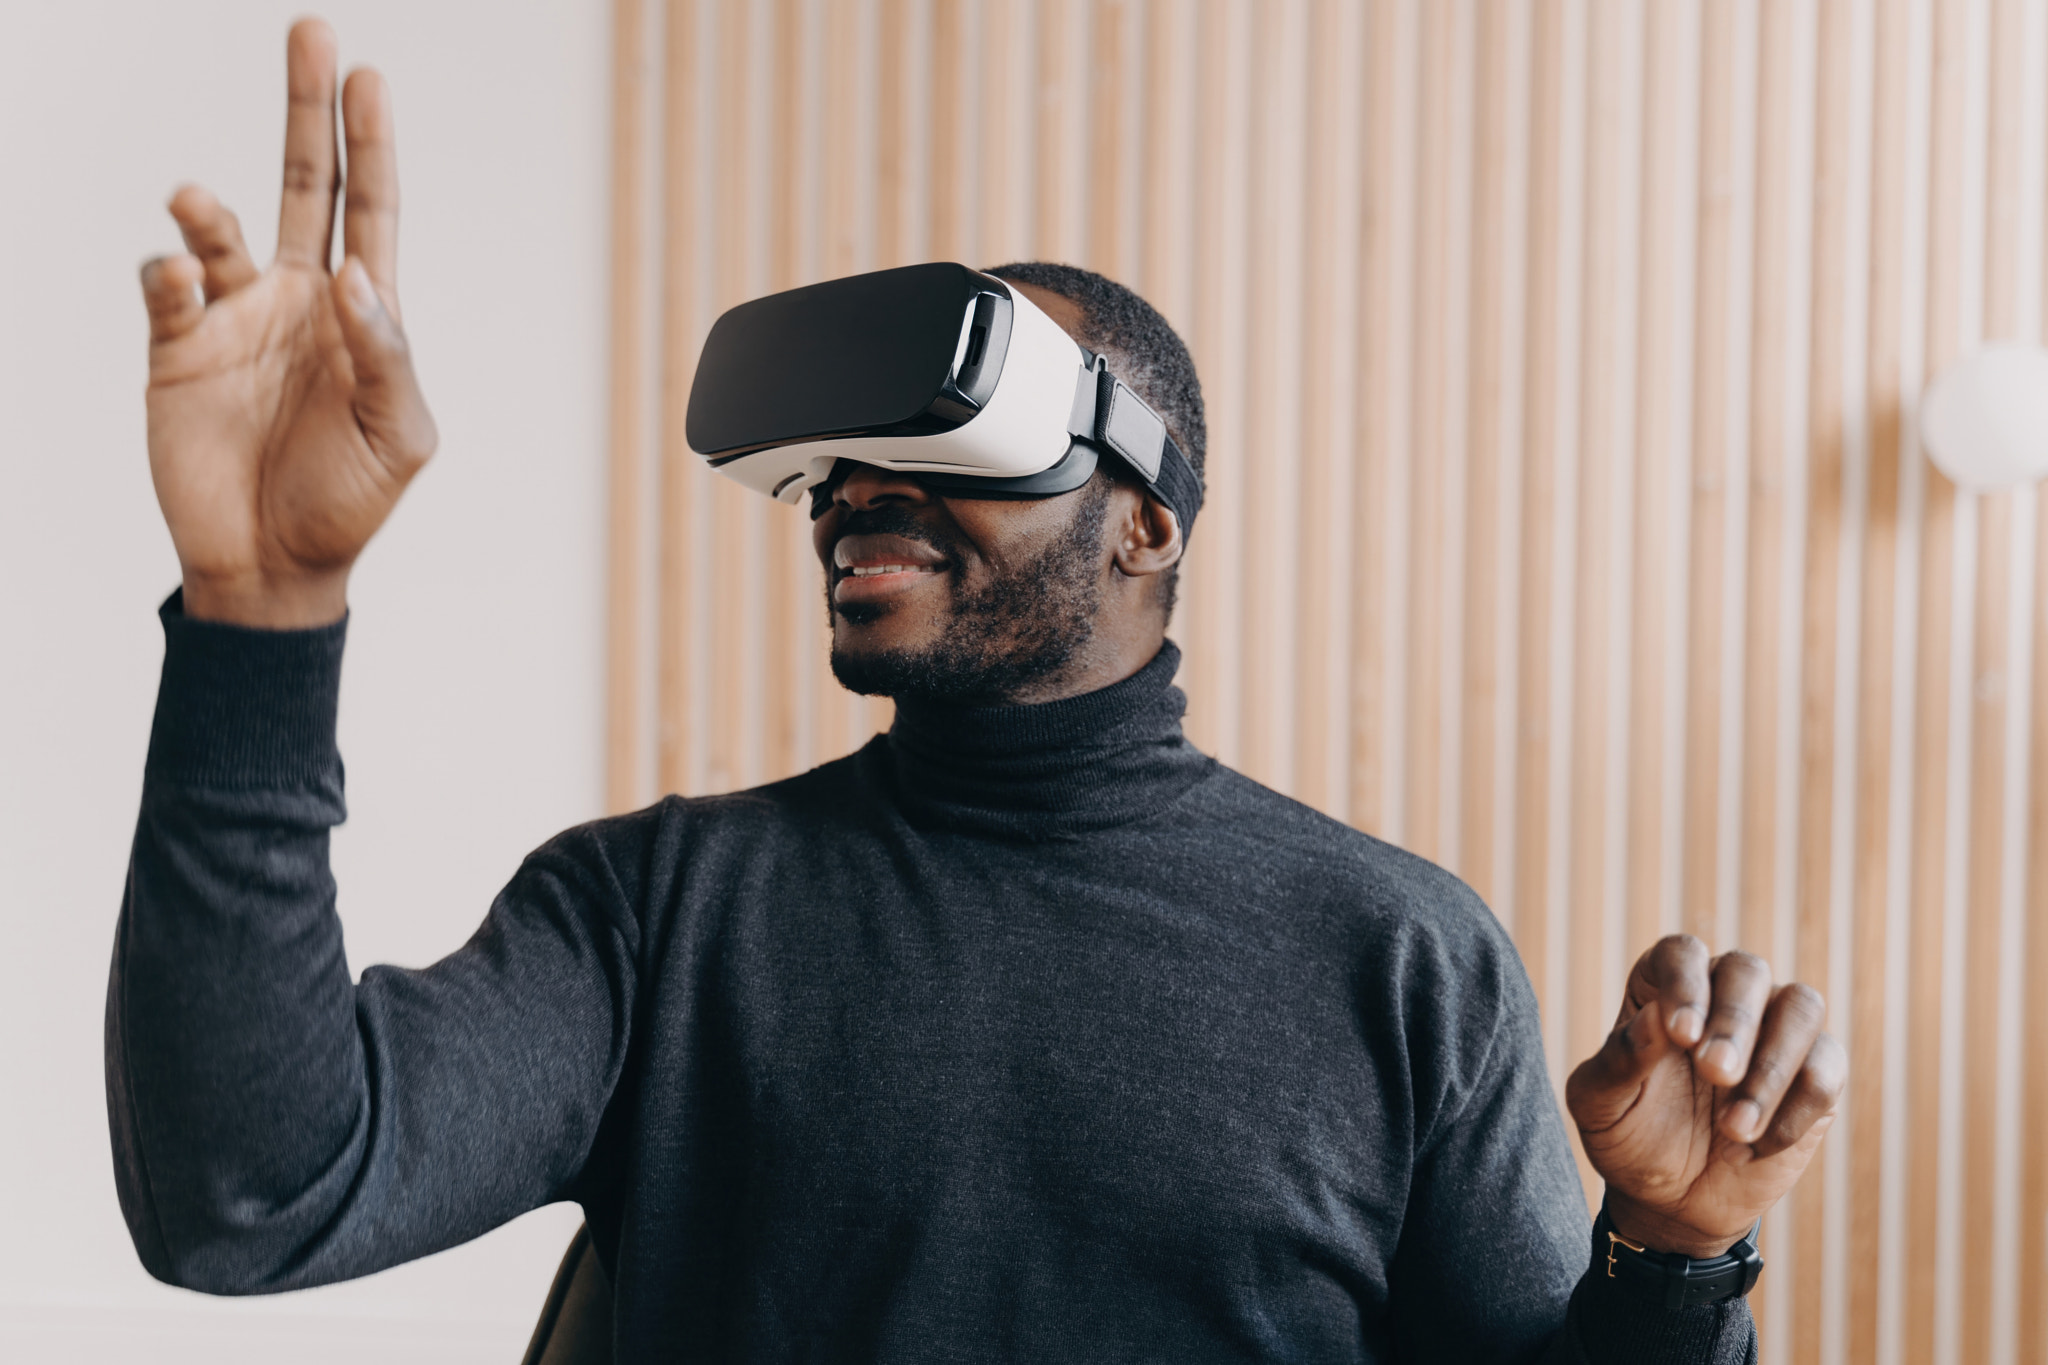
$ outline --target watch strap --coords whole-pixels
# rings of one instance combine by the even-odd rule
[[[1660,1295],[1666,1308],[1677,1309],[1701,1306],[1747,1295],[1754,1286],[1764,1265],[1756,1244],[1761,1221],[1723,1255],[1698,1260],[1679,1254],[1654,1251],[1625,1239],[1614,1228],[1603,1206],[1594,1223],[1594,1239],[1600,1268],[1609,1278],[1631,1281]]]

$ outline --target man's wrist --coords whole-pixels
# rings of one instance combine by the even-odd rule
[[[347,571],[277,581],[254,575],[215,577],[189,572],[183,575],[182,613],[193,619],[256,629],[295,630],[323,628],[339,622],[347,613]]]
[[[1638,1248],[1665,1254],[1682,1255],[1698,1261],[1725,1255],[1748,1231],[1747,1227],[1723,1234],[1706,1232],[1648,1209],[1610,1186],[1604,1195],[1608,1222],[1616,1233]]]
[[[335,727],[346,618],[319,629],[266,629],[195,619],[182,609],[182,589],[159,608],[167,645],[145,772],[154,782],[224,790],[311,788],[339,794],[339,763],[335,748]]]

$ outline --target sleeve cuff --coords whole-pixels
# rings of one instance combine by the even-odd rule
[[[340,671],[347,620],[309,630],[266,630],[192,619],[183,614],[181,589],[159,607],[166,647],[146,769],[148,778],[193,786],[239,789],[338,785],[340,763],[335,737]]]
[[[1670,1309],[1633,1282],[1608,1277],[1604,1247],[1594,1242],[1590,1267],[1572,1296],[1569,1319],[1587,1359],[1594,1362],[1623,1361],[1696,1361],[1706,1365],[1735,1365],[1752,1360],[1754,1328],[1747,1300],[1739,1297],[1696,1307]]]

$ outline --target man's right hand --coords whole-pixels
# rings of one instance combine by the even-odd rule
[[[205,190],[187,185],[169,203],[190,254],[154,259],[142,269],[151,330],[147,413],[151,474],[181,564],[187,615],[279,630],[329,624],[345,614],[347,571],[437,443],[436,428],[416,380],[400,322],[396,290],[397,180],[389,96],[381,77],[366,68],[352,73],[341,97],[349,163],[343,215],[345,266],[332,275],[329,262],[338,176],[335,137],[336,38],[325,23],[302,19],[291,31],[288,46],[289,108],[277,256],[259,273],[232,214]]]

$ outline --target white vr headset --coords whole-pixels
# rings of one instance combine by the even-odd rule
[[[973,498],[1038,498],[1071,491],[1089,480],[1103,454],[1115,457],[1175,512],[1185,537],[1202,500],[1200,480],[1156,413],[1031,301],[1000,279],[957,264],[933,263],[862,274],[778,293],[735,306],[716,320],[704,344],[686,412],[686,439],[714,470],[784,502],[797,503],[810,490],[814,517],[825,509],[839,460],[850,460],[910,474],[938,492]]]

